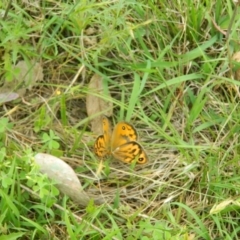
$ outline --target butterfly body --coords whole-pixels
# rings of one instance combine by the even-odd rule
[[[110,121],[105,117],[103,117],[103,135],[100,135],[96,140],[94,145],[94,149],[95,153],[98,157],[102,158],[108,155],[112,155],[115,158],[121,161],[126,163],[130,163],[136,160],[136,162],[141,164],[146,163],[148,159],[147,155],[140,144],[137,142],[138,136],[136,129],[130,124],[126,122],[121,122],[117,123],[112,132]]]

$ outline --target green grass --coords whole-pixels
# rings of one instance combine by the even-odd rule
[[[234,72],[239,65],[232,61],[231,55],[239,51],[239,39],[240,19],[238,6],[231,1],[102,1],[5,1],[0,2],[0,66],[1,92],[18,92],[22,98],[0,105],[0,210],[0,239],[153,239],[240,239],[239,216],[239,129],[240,118],[239,97],[239,79],[234,78]],[[95,174],[100,163],[93,153],[93,143],[97,135],[91,131],[89,120],[95,117],[86,114],[86,95],[96,93],[87,87],[93,74],[99,74],[104,80],[103,94],[98,94],[101,98],[113,103],[113,121],[126,120],[135,126],[140,136],[140,141],[149,157],[149,162],[143,166],[133,166],[110,160],[106,161],[100,177]],[[91,201],[86,208],[80,207],[65,196],[61,195],[46,177],[36,173],[32,158],[38,152],[51,154],[61,158],[74,168],[86,192],[106,200],[105,204],[96,207]],[[23,80],[13,81],[21,70],[13,67],[20,61],[25,61],[32,66],[35,61],[43,67],[44,79],[26,86]],[[213,24],[212,19],[224,31],[229,34],[223,35]],[[103,113],[96,111],[95,116]]]

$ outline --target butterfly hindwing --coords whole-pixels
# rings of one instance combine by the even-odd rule
[[[106,118],[108,117],[103,117],[102,120],[103,135],[98,136],[95,142],[94,147],[94,151],[96,155],[100,158],[104,158],[105,156],[110,154],[110,144],[112,132],[111,125],[110,121]]]
[[[107,155],[107,151],[108,153],[106,146],[105,140],[103,135],[99,135],[101,136],[98,136],[95,142],[94,147],[94,151],[96,155],[100,158],[102,158]]]
[[[147,155],[142,147],[139,143],[133,141],[124,144],[118,147],[113,151],[112,150],[112,155],[117,159],[121,161],[127,163],[132,163],[135,159],[137,163],[142,164],[146,163],[148,160],[148,159]]]

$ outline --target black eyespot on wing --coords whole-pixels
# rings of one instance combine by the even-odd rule
[[[135,142],[132,142],[133,146],[133,148],[131,152],[133,155],[137,157],[137,161],[139,164],[143,164],[147,162],[148,160],[147,156],[142,147],[139,143]]]
[[[144,163],[145,161],[146,160],[142,157],[139,157],[138,159],[138,163]]]

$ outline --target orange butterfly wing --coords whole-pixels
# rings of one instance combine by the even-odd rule
[[[121,161],[127,163],[132,163],[135,159],[137,163],[142,164],[147,163],[148,159],[147,155],[142,146],[137,142],[138,136],[137,132],[134,127],[130,124],[126,122],[119,122],[114,128],[113,133],[112,131],[111,124],[107,117],[103,117],[102,121],[103,127],[103,135],[98,136],[95,142],[94,147],[95,154],[100,158],[102,158],[108,155],[112,154],[113,157]]]
[[[117,159],[121,161],[127,163],[132,163],[135,159],[137,163],[142,164],[148,162],[148,158],[147,155],[140,144],[136,142],[132,141],[130,142],[128,142],[116,148],[116,149],[112,151],[112,155]]]
[[[97,156],[101,158],[105,157],[105,156],[110,154],[110,144],[112,132],[111,125],[110,121],[106,118],[108,117],[103,117],[102,119],[103,135],[98,136],[94,144],[94,151]]]
[[[128,142],[135,141],[137,141],[138,137],[137,131],[135,129],[132,125],[126,122],[119,122],[114,128],[112,135],[111,144],[111,149],[112,151],[118,147]]]
[[[148,159],[147,155],[140,144],[136,142],[138,139],[138,135],[136,129],[130,124],[126,122],[119,122],[114,128],[112,135],[111,144],[111,152],[114,157],[115,158],[121,161],[126,163],[130,163],[136,159],[136,163],[142,164],[147,163]]]

